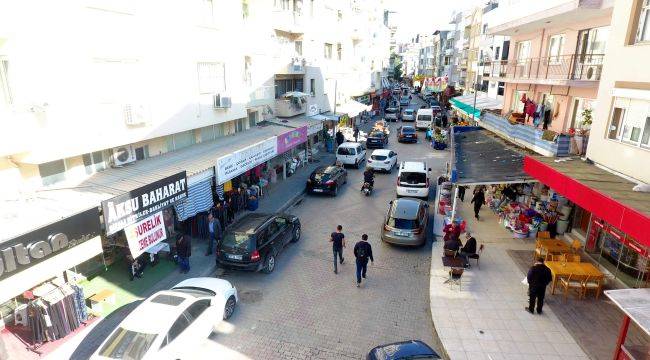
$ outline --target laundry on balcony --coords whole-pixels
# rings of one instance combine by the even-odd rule
[[[494,98],[489,97],[483,94],[477,94],[476,99],[474,94],[470,94],[468,95],[460,96],[449,99],[452,107],[471,117],[473,113],[475,118],[479,118],[481,114],[481,110],[501,109],[503,105],[502,101]]]

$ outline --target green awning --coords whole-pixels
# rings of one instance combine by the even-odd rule
[[[480,117],[481,110],[486,109],[502,109],[502,101],[494,98],[489,97],[484,94],[476,94],[478,95],[475,99],[474,94],[467,94],[467,95],[455,97],[450,99],[452,106],[463,112],[469,116]]]
[[[461,101],[460,101],[455,98],[451,98],[450,101],[452,106],[470,116],[472,116],[473,113],[475,118],[479,118],[481,114],[481,111],[477,109],[470,105],[466,104]]]

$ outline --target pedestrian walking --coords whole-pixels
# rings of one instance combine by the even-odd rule
[[[474,205],[474,211],[475,217],[478,221],[479,219],[479,212],[482,206],[485,202],[485,196],[484,192],[482,188],[479,188],[474,194],[474,195],[471,201]]]
[[[211,210],[208,215],[208,228],[209,232],[208,237],[208,246],[205,255],[208,256],[212,254],[213,248],[216,243],[221,239],[222,231],[221,225],[218,219],[214,215]]]
[[[359,128],[356,126],[355,125],[353,133],[355,141],[356,143],[358,140],[359,132]]]
[[[338,129],[335,135],[337,146],[340,146],[345,140],[343,133]]]
[[[179,261],[179,264],[181,269],[181,273],[187,273],[190,269],[189,258],[191,255],[191,242],[190,238],[183,234],[178,234],[176,242],[176,250]]]
[[[535,305],[536,302],[536,309],[538,314],[542,314],[542,310],[546,288],[552,280],[552,275],[551,271],[544,263],[544,258],[538,257],[534,265],[529,270],[527,276],[527,280],[529,287],[529,305],[525,309],[532,314],[534,313]]]
[[[362,234],[362,240],[356,243],[354,249],[354,253],[356,260],[356,273],[357,287],[360,287],[361,281],[366,278],[368,260],[374,262],[371,245],[367,242],[368,238],[367,234]]]
[[[464,200],[466,188],[465,186],[458,186],[458,198],[462,201],[460,202],[464,202]]]
[[[334,273],[336,274],[338,273],[337,254],[341,265],[344,261],[343,252],[343,248],[345,248],[345,237],[342,231],[342,225],[337,225],[336,231],[332,233],[330,238],[330,242],[332,242],[333,255],[334,267]]]

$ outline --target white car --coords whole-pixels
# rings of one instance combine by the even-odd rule
[[[184,280],[170,290],[161,291],[152,295],[135,308],[106,339],[93,355],[91,359],[130,359],[134,360],[155,359],[170,359],[183,358],[189,347],[201,340],[207,338],[224,319],[228,319],[233,313],[238,300],[236,288],[228,281],[216,278],[204,277]]]
[[[390,173],[395,166],[397,162],[397,153],[389,149],[378,149],[373,151],[370,157],[367,161],[367,167],[368,167],[375,171],[384,171]]]
[[[356,168],[359,168],[359,166],[365,159],[366,153],[365,149],[361,143],[351,142],[345,142],[338,147],[336,157],[337,161],[344,165],[352,165]]]
[[[427,169],[427,166],[425,162],[407,162],[409,161],[400,163],[399,168],[396,191],[397,197],[403,196],[420,198],[424,199],[428,199],[429,195],[429,188],[430,184],[429,175],[431,169]]]
[[[402,121],[415,121],[415,110],[413,109],[405,109],[402,113]]]

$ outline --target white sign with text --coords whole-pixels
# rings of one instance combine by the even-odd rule
[[[135,223],[124,228],[125,233],[133,258],[136,258],[156,244],[166,239],[166,234],[162,211],[160,211]]]
[[[222,184],[266,161],[271,159],[277,155],[277,137],[272,137],[252,145],[243,149],[221,157],[217,160],[216,169],[217,183]]]

